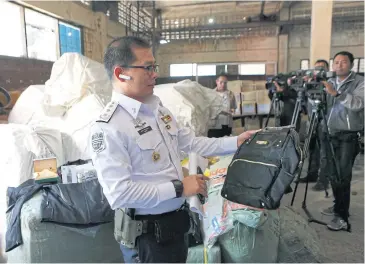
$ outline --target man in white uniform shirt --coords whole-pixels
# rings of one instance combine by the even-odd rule
[[[233,92],[227,89],[227,84],[228,80],[227,75],[223,74],[219,74],[216,80],[216,86],[215,90],[223,99],[224,112],[219,115],[211,126],[208,132],[208,137],[220,137],[229,136],[232,134],[233,120],[233,114],[237,107],[235,96]]]
[[[140,262],[157,263],[186,262],[187,254],[187,246],[184,235],[189,227],[189,220],[182,222],[186,217],[187,211],[182,209],[187,197],[199,194],[207,196],[205,178],[201,175],[191,175],[184,178],[180,162],[180,151],[188,152],[195,152],[203,156],[232,153],[248,138],[257,131],[248,131],[238,136],[221,139],[211,139],[203,137],[196,137],[193,131],[187,128],[179,126],[169,110],[164,107],[158,97],[153,95],[158,66],[155,61],[150,45],[142,39],[131,36],[116,39],[110,43],[105,54],[104,61],[105,67],[112,81],[114,90],[112,100],[92,127],[90,135],[90,146],[93,163],[98,173],[98,178],[108,202],[113,210],[125,209],[133,209],[132,219],[143,221],[147,224],[142,233],[136,240],[136,246],[133,248],[120,245],[126,263],[135,262],[137,256]],[[172,239],[166,238],[172,234]],[[184,233],[178,233],[184,229]]]

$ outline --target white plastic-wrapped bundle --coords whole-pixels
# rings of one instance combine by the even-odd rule
[[[99,116],[104,107],[101,101],[99,101],[97,96],[92,94],[84,98],[79,102],[72,107],[62,119],[64,126],[60,129],[63,135],[63,148],[65,153],[65,157],[66,161],[74,161],[80,159],[87,160],[91,158],[89,155],[88,148],[89,145],[88,140],[89,135],[90,127],[98,116]]]
[[[43,104],[48,115],[62,116],[75,104],[89,94],[96,94],[100,99],[103,105],[105,105],[111,100],[112,86],[110,80],[102,64],[92,60],[77,53],[64,53],[53,65],[50,79],[45,84],[45,90]]]
[[[9,114],[8,121],[9,123],[24,124],[28,124],[31,120],[43,118],[44,120],[44,114],[41,109],[44,95],[44,91],[45,87],[44,85],[31,85],[23,91],[13,107]],[[36,116],[40,114],[42,116]]]
[[[206,136],[208,129],[208,123],[218,115],[222,110],[222,98],[217,93],[210,89],[202,86],[198,83],[189,80],[185,80],[181,82],[157,85],[154,90],[154,94],[160,98],[164,106],[170,110],[180,125],[192,128],[197,136]]]
[[[62,135],[62,143],[59,147],[63,146],[64,152],[64,162],[90,158],[87,150],[89,129],[94,120],[97,118],[105,106],[111,99],[112,86],[103,65],[76,53],[66,53],[58,60],[53,65],[51,76],[45,85],[31,86],[24,91],[11,112],[9,119],[9,123],[24,124],[34,126],[48,127],[60,131]]]

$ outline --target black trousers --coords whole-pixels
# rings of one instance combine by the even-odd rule
[[[139,261],[142,263],[186,263],[188,252],[188,248],[187,237],[188,236],[184,235],[166,243],[161,244],[157,243],[154,233],[143,234],[137,238],[137,246]]]
[[[339,164],[340,173],[338,182],[336,179],[335,165],[334,165],[326,134],[321,133],[321,162],[320,177],[327,177],[331,182],[333,193],[335,199],[334,204],[334,212],[343,218],[347,218],[349,212],[351,191],[352,169],[355,159],[359,151],[358,136],[356,132],[345,132],[339,133],[330,136],[330,140],[334,148],[335,156]]]
[[[316,180],[318,178],[318,174],[320,167],[320,145],[318,136],[315,134],[314,134],[311,139],[309,145],[309,151],[308,170],[308,175],[306,175],[310,177],[310,179]]]
[[[232,132],[232,128],[227,125],[222,125],[222,128],[220,129],[209,129],[208,132],[208,137],[211,138],[218,138],[226,136],[230,136]]]

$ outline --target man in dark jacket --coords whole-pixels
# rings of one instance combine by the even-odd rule
[[[352,175],[352,169],[354,161],[359,151],[358,136],[358,132],[364,130],[364,77],[351,72],[354,59],[353,54],[343,51],[336,54],[334,58],[333,70],[336,71],[337,78],[330,79],[328,82],[323,82],[327,93],[327,123],[330,135],[326,135],[322,121],[321,146],[321,166],[320,173],[324,173],[330,179],[335,200],[333,206],[322,211],[323,214],[334,216],[333,220],[327,225],[330,230],[338,231],[348,229],[348,224],[346,221],[349,215],[350,197],[350,191]],[[339,166],[339,175],[340,181],[336,180],[335,166],[334,165],[326,136],[329,136],[334,148],[335,153]]]
[[[279,99],[278,106],[279,109],[274,109],[275,113],[275,126],[287,126],[291,124],[292,119],[295,108],[297,94],[295,90],[289,88],[287,84],[281,85],[280,85],[275,81],[274,80],[274,84],[276,88],[276,92]],[[298,120],[296,126],[296,130],[299,131],[300,123],[301,118],[299,114]],[[268,96],[272,100],[273,96],[273,92],[270,88]]]

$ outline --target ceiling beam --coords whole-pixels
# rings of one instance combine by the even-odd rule
[[[311,24],[311,19],[309,18],[307,19],[302,19],[283,21],[278,21],[272,22],[274,21],[262,22],[243,23],[221,24],[217,24],[189,27],[174,29],[167,29],[159,30],[160,33],[165,32],[173,32],[188,31],[205,30],[228,29],[251,28],[264,27],[268,27],[294,25],[298,25]],[[364,16],[340,16],[338,17],[333,17],[332,20],[337,22],[340,21],[356,21],[360,20],[364,21]]]

